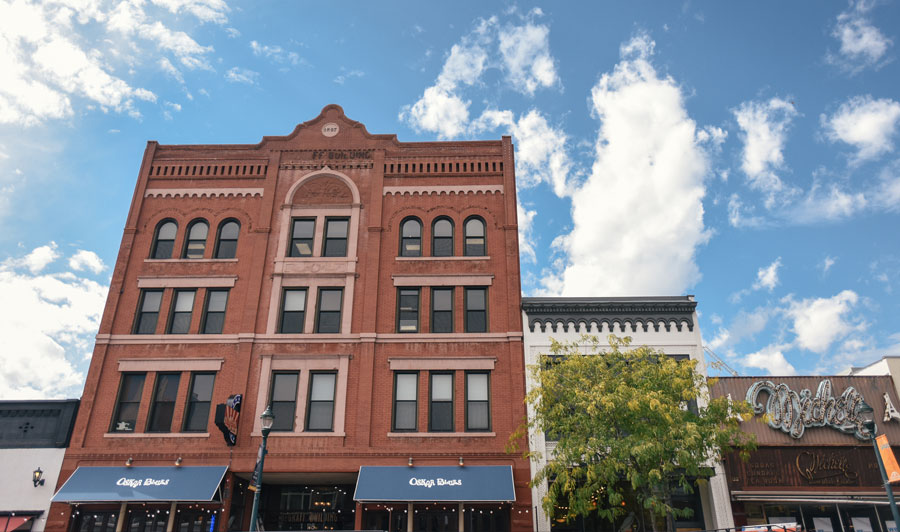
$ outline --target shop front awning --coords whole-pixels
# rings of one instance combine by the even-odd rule
[[[146,502],[157,501],[180,502],[205,502],[212,501],[227,470],[227,466],[184,466],[182,467],[79,467],[53,497],[52,502],[84,503],[89,502]]]
[[[414,467],[394,466],[361,466],[353,500],[360,502],[515,502],[512,466],[418,466]]]

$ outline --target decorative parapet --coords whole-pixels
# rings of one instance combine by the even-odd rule
[[[145,189],[145,197],[196,197],[200,198],[205,197],[211,198],[216,197],[249,197],[262,196],[264,188],[207,188],[203,189],[195,188],[169,188],[163,189],[161,188]]]
[[[382,189],[385,196],[393,194],[396,195],[403,195],[407,194],[411,196],[419,195],[446,194],[448,195],[455,194],[461,195],[466,194],[477,194],[481,193],[486,194],[496,193],[503,194],[504,190],[503,185],[454,185],[432,186],[387,186]]]
[[[556,333],[561,324],[563,331],[568,332],[570,324],[579,329],[594,324],[599,331],[604,322],[611,331],[616,324],[623,330],[629,329],[636,333],[639,327],[646,333],[652,325],[654,331],[659,332],[661,324],[667,331],[671,331],[672,323],[680,333],[685,323],[689,332],[694,330],[694,315],[696,303],[691,296],[679,296],[675,297],[565,298],[546,297],[522,299],[522,307],[527,316],[529,330],[534,333],[536,326],[545,333],[548,326]]]

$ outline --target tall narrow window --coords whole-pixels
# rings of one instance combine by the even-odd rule
[[[310,382],[309,401],[307,411],[306,431],[329,431],[333,430],[334,401],[336,374],[332,372],[315,372],[310,374]]]
[[[138,310],[135,321],[134,334],[154,334],[156,330],[163,290],[142,290]]]
[[[482,372],[466,372],[466,431],[486,431],[490,430],[490,405],[489,374]]]
[[[312,256],[315,228],[315,219],[294,219],[292,225],[291,243],[289,253],[289,257],[307,257]]]
[[[207,290],[206,304],[201,327],[202,334],[217,334],[222,333],[224,325],[225,313],[228,296],[228,290]]]
[[[148,418],[147,432],[170,432],[180,377],[180,373],[158,373],[156,379],[156,384]]]
[[[479,218],[473,218],[468,219],[465,223],[465,239],[464,254],[467,256],[483,256],[486,254],[485,223]]]
[[[437,257],[440,256],[453,256],[453,225],[450,219],[446,218],[439,218],[434,222],[432,230],[432,255]]]
[[[183,258],[192,259],[201,259],[204,257],[206,244],[208,235],[209,226],[205,220],[195,220],[189,225],[183,254]]]
[[[210,410],[215,377],[215,373],[192,373],[191,380],[183,426],[183,431],[188,432],[206,432]]]
[[[417,219],[411,218],[403,221],[401,227],[400,255],[406,257],[416,257],[421,255],[421,241],[422,223]]]
[[[318,301],[316,321],[316,333],[339,333],[341,328],[341,313],[343,288],[320,288],[318,294]]]
[[[120,385],[117,403],[110,430],[113,432],[134,432],[145,378],[145,373],[127,373],[122,376]]]
[[[307,289],[286,288],[283,293],[282,309],[280,325],[280,333],[302,333],[305,319],[305,310]]]
[[[177,231],[177,224],[171,220],[165,220],[158,225],[151,250],[151,259],[170,259],[174,248],[174,243]]]
[[[398,332],[418,332],[419,304],[419,288],[400,288],[398,291],[398,301],[397,324]]]
[[[193,306],[196,292],[195,290],[176,290],[173,299],[168,330],[168,334],[188,334],[191,322]]]
[[[296,411],[297,389],[299,374],[298,372],[275,372],[273,376],[271,400],[270,402],[274,416],[274,423],[271,430],[284,431],[291,431],[294,427],[294,420]]]
[[[326,219],[326,224],[323,248],[323,256],[328,257],[345,257],[347,254],[347,245],[349,222],[347,218],[341,219]]]
[[[465,288],[465,324],[466,332],[487,332],[487,288]]]
[[[429,431],[453,431],[453,373],[430,373],[430,380]]]
[[[394,400],[394,408],[393,431],[415,431],[417,427],[417,395],[418,373],[395,373]]]
[[[215,252],[215,258],[220,259],[224,259],[235,258],[238,241],[240,226],[238,222],[234,220],[227,220],[220,225],[219,228]]]
[[[432,306],[431,321],[431,333],[449,333],[453,332],[453,300],[454,288],[433,288],[431,302]]]

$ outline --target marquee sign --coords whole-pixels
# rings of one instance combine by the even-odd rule
[[[873,436],[863,425],[859,415],[859,408],[863,400],[862,396],[853,386],[848,386],[838,398],[832,395],[832,383],[828,378],[820,382],[814,397],[810,389],[803,389],[798,392],[791,389],[786,383],[776,384],[771,381],[758,381],[751,385],[747,392],[746,399],[752,406],[755,414],[765,413],[769,427],[783,432],[796,439],[801,439],[807,427],[817,427],[828,426],[841,432],[853,434],[858,440],[869,441]],[[764,391],[769,394],[765,406],[758,401],[759,394]]]

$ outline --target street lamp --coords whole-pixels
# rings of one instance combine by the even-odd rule
[[[874,409],[863,400],[858,409],[858,414],[860,417],[863,425],[866,429],[872,442],[877,461],[888,499],[890,508],[894,519],[895,529],[900,526],[900,514],[896,505],[891,485],[888,480],[881,454],[876,441],[876,434],[877,428],[875,422]]]
[[[267,452],[266,448],[268,435],[274,423],[274,414],[272,413],[271,406],[267,406],[264,412],[260,415],[262,439],[262,443],[259,452],[259,457],[256,469],[254,475],[255,481],[255,485],[251,482],[250,489],[254,489],[254,499],[251,513],[250,532],[256,532],[258,529],[257,524],[260,494],[262,482],[262,477],[264,465],[264,459]]]

